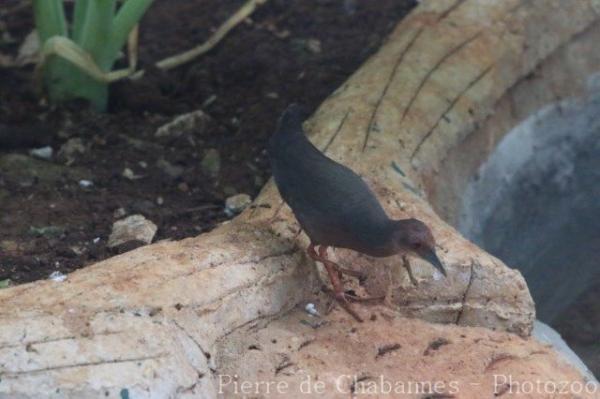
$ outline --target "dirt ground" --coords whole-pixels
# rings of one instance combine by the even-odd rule
[[[112,86],[109,114],[101,115],[88,111],[84,104],[70,104],[60,109],[50,108],[36,98],[31,82],[32,68],[2,69],[0,80],[0,281],[8,279],[17,284],[47,277],[56,270],[66,273],[133,247],[109,249],[106,244],[114,221],[126,215],[141,213],[159,227],[155,240],[184,238],[207,231],[229,217],[224,212],[224,199],[236,193],[246,193],[254,197],[270,175],[265,145],[280,113],[291,102],[301,103],[312,111],[374,52],[391,29],[416,3],[412,0],[382,0],[375,2],[331,0],[271,0],[253,14],[250,21],[239,26],[210,53],[190,64],[166,73],[152,71],[137,83],[123,82]],[[158,60],[188,49],[204,41],[212,31],[241,5],[244,1],[220,0],[157,0],[143,19],[140,35],[140,66],[145,69]],[[14,10],[20,1],[7,1],[0,8],[0,53],[13,55],[34,24],[29,7]],[[155,138],[155,130],[176,115],[202,109],[210,118],[204,127],[177,138]],[[50,161],[34,159],[28,156],[29,149],[52,146],[54,155]],[[84,189],[79,183],[83,179],[94,184]],[[134,180],[123,176],[126,169],[134,173]],[[202,162],[209,149],[212,161]]]

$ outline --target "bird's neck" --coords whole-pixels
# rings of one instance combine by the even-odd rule
[[[282,116],[278,124],[277,133],[285,135],[294,134],[303,134],[302,124],[303,120],[302,115],[298,112],[285,112]]]
[[[386,219],[375,225],[370,225],[371,235],[371,242],[369,250],[362,251],[372,256],[383,257],[390,256],[398,253],[398,247],[397,249],[395,238],[397,226],[394,220],[390,219]]]

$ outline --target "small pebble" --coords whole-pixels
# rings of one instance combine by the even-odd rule
[[[251,197],[247,194],[238,194],[230,197],[226,199],[225,206],[225,213],[230,217],[240,213],[252,203]]]
[[[122,176],[129,180],[134,180],[139,179],[143,177],[142,175],[137,175],[129,168],[124,168],[123,173],[122,171]]]
[[[213,94],[213,95],[210,96],[203,102],[202,107],[205,108],[209,106],[217,100],[217,96]]]
[[[205,132],[209,126],[212,120],[212,118],[202,110],[197,110],[192,112],[180,115],[176,117],[171,121],[157,129],[155,133],[155,137],[168,137],[175,138],[192,133],[198,134],[199,135]]]
[[[309,51],[315,54],[321,53],[322,49],[320,40],[316,39],[308,39],[306,43],[306,46]]]
[[[288,38],[291,34],[291,33],[289,30],[285,29],[284,30],[276,31],[273,32],[274,35],[279,39],[284,39]]]
[[[86,146],[81,138],[75,137],[76,138],[71,138],[66,142],[62,145],[58,152],[58,156],[68,162],[72,162],[77,155],[81,155],[85,154],[86,150]]]
[[[116,219],[120,219],[126,216],[127,212],[125,208],[121,207],[120,207],[113,212],[113,217]]]
[[[78,255],[78,256],[83,254],[84,252],[85,254],[85,247],[77,246],[70,246],[69,248],[72,252],[73,254]]]
[[[113,223],[112,231],[109,237],[107,245],[109,248],[113,248],[131,241],[138,241],[147,244],[151,243],[157,231],[157,226],[151,221],[147,219],[142,215],[136,214],[138,215],[132,215]]]
[[[92,181],[83,179],[79,181],[79,186],[82,188],[89,188],[93,186],[95,184]]]
[[[180,182],[177,187],[179,191],[183,192],[187,192],[189,191],[189,187],[187,183],[185,182]]]
[[[44,226],[38,227],[34,226],[30,226],[29,233],[35,236],[43,236],[48,238],[57,237],[65,233],[65,227],[59,226],[49,225],[51,226]]]
[[[50,274],[49,279],[56,282],[62,282],[66,280],[67,279],[67,275],[64,274],[59,271],[55,271]]]
[[[16,241],[6,240],[2,240],[4,241],[0,241],[0,252],[8,253],[10,254],[14,254],[18,253],[19,249],[19,245]]]
[[[309,315],[320,317],[320,315],[315,306],[314,303],[309,303],[305,306],[305,310]]]
[[[40,159],[49,160],[52,158],[53,153],[53,149],[49,146],[45,146],[45,147],[38,148],[30,150],[29,153],[32,156]]]

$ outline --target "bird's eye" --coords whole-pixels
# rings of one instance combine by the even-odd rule
[[[415,249],[420,249],[422,246],[422,244],[418,242],[416,243],[414,243],[413,246]]]

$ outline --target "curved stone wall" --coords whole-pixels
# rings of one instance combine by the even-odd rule
[[[568,306],[583,292],[600,279],[597,257],[598,245],[600,241],[600,173],[600,96],[597,92],[584,99],[562,101],[545,107],[530,116],[507,134],[501,141],[467,186],[458,228],[467,237],[510,265],[515,265],[524,274],[535,302],[538,318],[549,323],[555,321]]]
[[[600,54],[596,50],[600,35],[600,27],[593,25],[562,46],[545,60],[530,74],[509,90],[497,104],[496,112],[485,121],[468,137],[452,149],[444,160],[433,189],[428,194],[436,211],[473,241],[524,273],[536,304],[539,318],[552,324],[560,330],[593,370],[600,371],[600,354],[594,343],[594,336],[598,337],[598,325],[596,304],[600,277],[595,259],[598,245],[598,179],[599,139]]]

